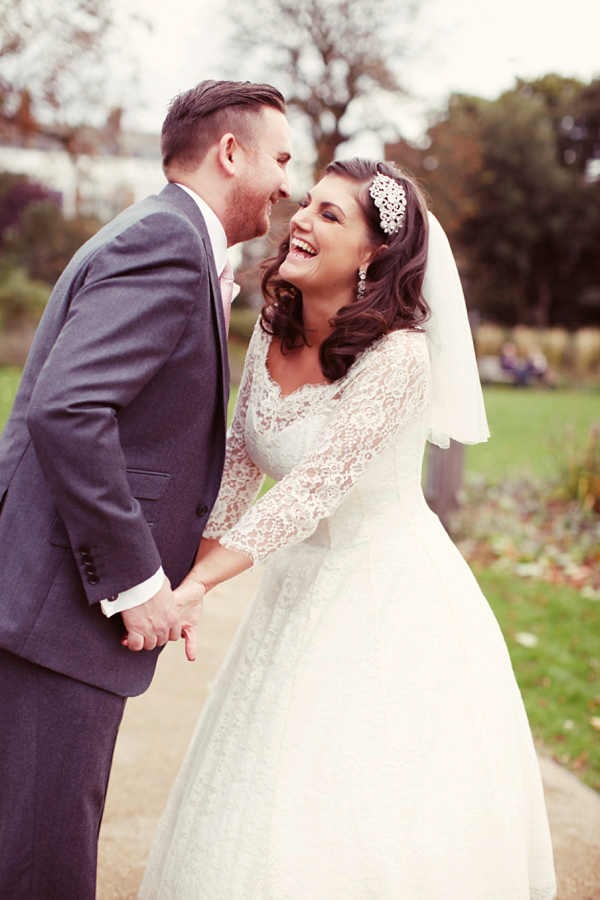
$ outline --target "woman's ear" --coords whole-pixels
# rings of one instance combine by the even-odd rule
[[[235,165],[240,148],[233,134],[227,133],[222,136],[219,142],[217,156],[218,162],[227,175],[233,175],[235,172]]]
[[[374,248],[372,246],[365,254],[362,264],[365,268],[369,266],[382,252],[384,252],[388,245],[384,243]]]

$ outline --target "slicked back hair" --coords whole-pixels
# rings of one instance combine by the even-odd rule
[[[161,138],[162,163],[165,172],[173,162],[188,172],[200,165],[210,147],[217,143],[224,134],[231,132],[242,146],[250,147],[255,137],[258,116],[266,106],[283,113],[287,110],[282,93],[270,85],[241,82],[205,80],[192,89],[178,95],[172,100],[163,124]]]

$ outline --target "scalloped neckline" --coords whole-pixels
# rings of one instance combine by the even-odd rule
[[[284,394],[280,385],[273,377],[268,367],[268,352],[271,345],[272,336],[261,330],[261,332],[264,337],[266,348],[263,361],[263,369],[266,374],[267,382],[278,394],[278,399],[282,401],[298,396],[308,388],[312,389],[316,388],[331,387],[338,383],[336,382],[308,382],[301,385],[289,393]]]

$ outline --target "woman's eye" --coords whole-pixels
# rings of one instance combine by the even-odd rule
[[[300,208],[305,208],[309,205],[309,201],[306,198],[302,200],[298,204]]]
[[[323,211],[323,217],[330,221],[338,222],[339,221],[336,215],[329,211],[325,211],[324,213]]]

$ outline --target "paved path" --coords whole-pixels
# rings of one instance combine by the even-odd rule
[[[153,684],[147,693],[128,702],[117,746],[100,841],[98,889],[97,900],[135,900],[152,837],[160,814],[194,728],[199,712],[241,616],[260,579],[261,571],[259,566],[255,572],[246,573],[211,592],[206,602],[201,632],[198,659],[193,665],[185,660],[182,644],[170,644],[162,654]],[[555,851],[559,885],[558,900],[600,900],[600,797],[551,760],[540,758]]]

